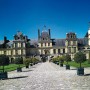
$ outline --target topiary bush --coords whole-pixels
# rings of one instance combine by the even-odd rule
[[[25,60],[24,58],[24,63],[27,69],[28,67],[29,69],[30,59],[30,58],[26,58]]]
[[[71,58],[69,54],[65,54],[67,55],[64,55],[64,61],[66,61],[67,63],[67,66],[69,61],[70,63],[71,59]]]
[[[55,58],[52,58],[52,62],[56,64],[58,63],[56,62],[60,62],[59,61],[57,57],[53,57]]]
[[[3,72],[0,72],[0,79],[7,79],[8,78],[8,74],[7,73],[4,69],[4,66],[9,65],[9,57],[5,55],[0,55],[0,66],[3,66],[3,70],[2,68]]]
[[[9,65],[9,61],[10,61],[8,56],[4,55],[0,55],[0,66],[3,66],[3,73],[4,71],[4,66]]]
[[[75,54],[74,58],[75,62],[80,64],[80,66],[81,67],[77,68],[77,75],[84,75],[84,69],[81,65],[81,63],[85,62],[86,61],[86,57],[85,54],[81,53],[83,52],[79,52]]]
[[[40,61],[34,57],[33,56],[32,61],[34,65],[38,63]]]
[[[59,56],[59,59],[58,57],[60,64],[60,66],[63,67],[64,60],[63,56]]]
[[[79,52],[75,54],[74,58],[75,62],[80,64],[80,69],[81,67],[81,63],[85,62],[86,61],[86,57],[85,54],[81,53],[83,52]]]
[[[23,64],[23,58],[22,57],[18,57],[16,58],[15,59],[15,64],[18,64],[19,66],[17,69],[17,72],[21,72],[22,70],[20,66],[21,65],[19,64]]]

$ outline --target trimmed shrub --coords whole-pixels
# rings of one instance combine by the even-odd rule
[[[25,66],[28,67],[30,63],[30,58],[26,58],[24,61]]]
[[[85,54],[81,53],[83,52],[79,52],[75,54],[74,59],[76,63],[80,63],[80,69],[81,67],[81,63],[85,62],[86,61],[86,57]]]
[[[3,66],[3,73],[4,71],[4,66],[9,65],[9,57],[5,55],[0,55],[0,66]]]

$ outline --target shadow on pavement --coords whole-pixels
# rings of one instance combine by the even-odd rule
[[[18,76],[20,77],[16,77],[8,78],[9,79],[18,79],[23,78],[27,78],[29,76]]]
[[[84,76],[90,76],[90,72],[89,74],[85,74]]]
[[[23,72],[27,72],[32,71],[34,70],[29,70],[25,71],[21,71]]]
[[[35,68],[37,67],[33,67],[31,68]]]
[[[69,69],[72,70],[78,70],[76,69]]]

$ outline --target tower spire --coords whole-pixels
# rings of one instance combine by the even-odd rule
[[[38,29],[38,40],[40,37],[40,29]]]
[[[44,31],[46,31],[46,25],[44,25],[42,33]]]
[[[49,37],[51,38],[50,28],[49,30],[48,28]]]

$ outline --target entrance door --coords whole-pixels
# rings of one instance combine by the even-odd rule
[[[44,49],[45,55],[49,55],[50,54],[49,50],[45,49],[45,51]]]

